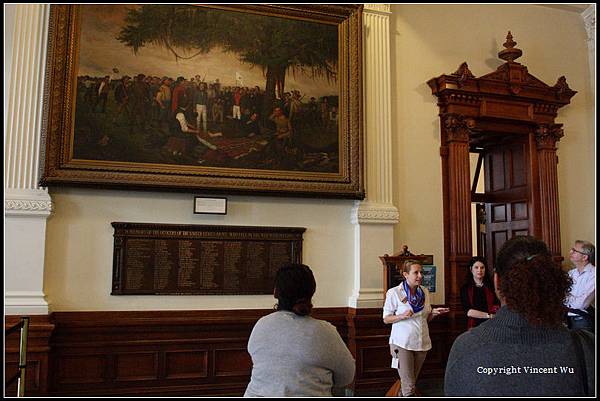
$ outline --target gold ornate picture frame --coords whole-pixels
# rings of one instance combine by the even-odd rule
[[[41,185],[90,185],[111,188],[160,189],[177,191],[350,198],[364,199],[362,140],[362,5],[122,5],[101,5],[52,5],[50,10],[41,155]]]

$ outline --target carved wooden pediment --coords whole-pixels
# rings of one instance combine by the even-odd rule
[[[483,80],[483,79],[499,81],[510,83],[519,83],[531,86],[543,88],[549,88],[551,87],[528,72],[528,68],[518,63],[513,63],[510,65],[507,63],[498,67],[496,71],[480,77],[479,79]]]
[[[558,109],[569,103],[571,99],[577,92],[570,89],[565,77],[560,77],[554,86],[550,86],[529,72],[526,66],[515,61],[523,52],[515,47],[516,43],[509,30],[503,50],[498,53],[498,57],[506,61],[494,71],[477,78],[470,70],[467,63],[463,62],[455,72],[434,78],[427,82],[431,89],[433,94],[438,97],[441,114],[451,113],[479,118],[489,118],[516,120],[537,124],[552,123]]]

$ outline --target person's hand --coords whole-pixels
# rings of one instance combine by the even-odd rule
[[[411,317],[414,313],[413,313],[412,309],[410,309],[405,312],[401,314],[397,315],[400,319],[401,320],[407,319]]]
[[[441,307],[440,308],[436,308],[432,309],[432,313],[434,317],[443,314],[448,313],[450,309],[449,308],[445,308]]]

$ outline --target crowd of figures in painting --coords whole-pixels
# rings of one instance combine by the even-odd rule
[[[127,76],[114,77],[110,75],[102,77],[78,76],[77,85],[74,158],[97,160],[221,167],[324,172],[337,172],[339,151],[338,118],[338,96],[312,97],[297,90],[283,93],[272,102],[265,104],[265,93],[260,87],[224,86],[217,79],[209,83],[202,76],[170,78],[139,74],[133,77]]]

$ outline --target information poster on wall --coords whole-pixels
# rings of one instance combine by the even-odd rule
[[[423,280],[422,285],[427,288],[430,293],[436,293],[436,266],[432,265],[423,265],[422,268]]]

